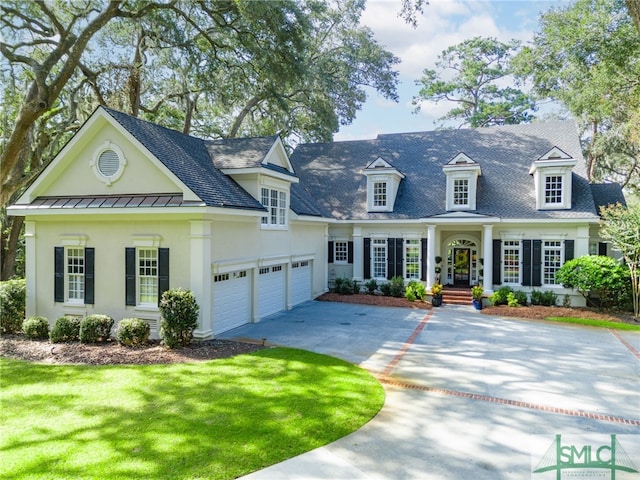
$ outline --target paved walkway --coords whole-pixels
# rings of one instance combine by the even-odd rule
[[[244,480],[288,479],[305,480],[340,479],[554,479],[557,472],[534,473],[558,433],[563,436],[562,445],[576,445],[577,453],[586,445],[599,446],[607,443],[613,433],[639,471],[640,465],[640,333],[616,332],[602,329],[490,317],[467,307],[447,306],[428,311],[317,302],[308,302],[284,314],[228,332],[225,338],[249,338],[329,354],[358,364],[376,376],[385,385],[386,401],[378,415],[358,431],[331,444],[244,477]],[[640,478],[640,474],[618,472],[616,478]]]

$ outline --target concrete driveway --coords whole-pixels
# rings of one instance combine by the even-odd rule
[[[283,479],[532,479],[536,480],[555,479],[558,471],[573,478],[611,478],[610,453],[615,451],[615,479],[640,478],[640,441],[640,334],[485,316],[469,307],[446,306],[429,311],[318,302],[309,302],[281,315],[228,332],[223,338],[265,339],[268,343],[305,349],[342,358],[365,368],[382,381],[386,391],[386,402],[379,414],[361,429],[333,443],[242,478],[246,480]],[[601,468],[592,471],[579,467],[586,461]]]

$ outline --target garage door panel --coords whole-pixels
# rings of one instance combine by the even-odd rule
[[[291,305],[295,306],[311,299],[312,285],[312,271],[310,262],[306,261],[302,262],[296,262],[292,264],[292,284],[291,293],[292,291]]]
[[[218,334],[245,324],[250,321],[251,311],[251,297],[250,278],[246,271],[232,272],[214,276],[213,289],[213,326],[214,334]]]
[[[281,311],[285,309],[285,269],[283,265],[260,268],[258,277],[259,287],[259,305],[258,309],[259,317],[263,318]]]

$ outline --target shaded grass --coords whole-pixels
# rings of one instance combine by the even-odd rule
[[[232,479],[328,443],[359,428],[378,412],[384,402],[384,391],[378,382],[364,370],[338,359],[301,350],[275,348],[203,363],[135,366],[99,366],[44,365],[0,358],[0,477],[4,479],[107,479],[126,478],[149,479]]]
[[[636,325],[625,323],[591,319],[575,317],[548,317],[544,320],[559,322],[606,328],[611,329],[633,331],[640,331],[640,325]]]

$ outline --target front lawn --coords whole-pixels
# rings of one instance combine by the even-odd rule
[[[378,382],[364,370],[338,359],[295,349],[273,348],[225,359],[201,363],[134,366],[99,366],[44,365],[2,358],[0,362],[0,477],[7,479],[131,479],[232,479],[331,442],[359,428],[378,412],[384,402],[384,391]]]

